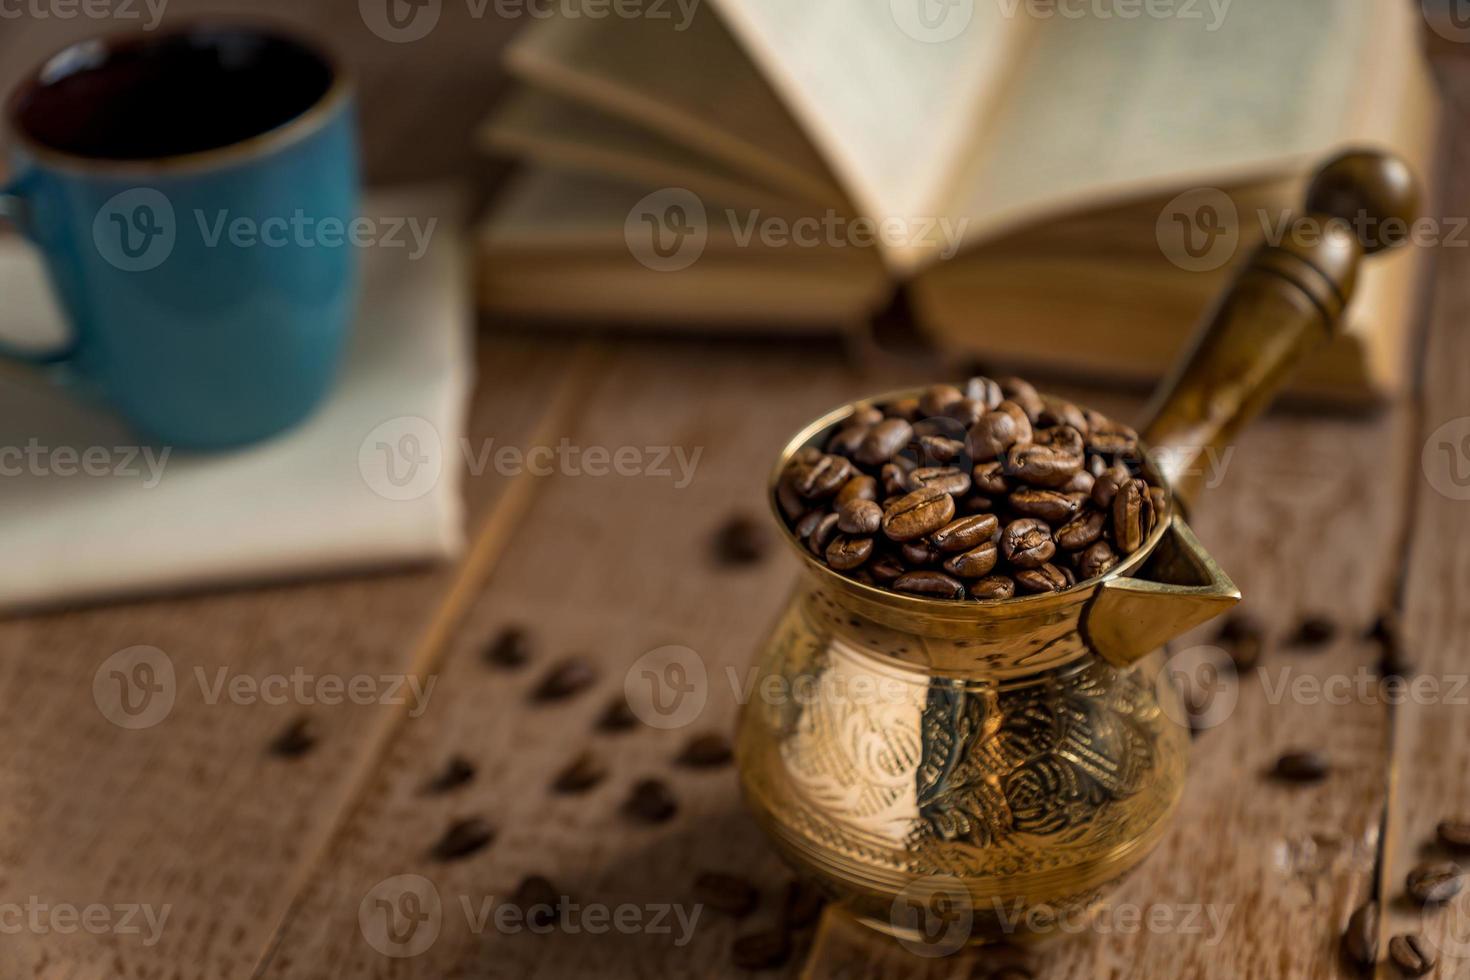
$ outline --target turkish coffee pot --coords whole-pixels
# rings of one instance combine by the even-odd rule
[[[1142,547],[1100,576],[1058,592],[991,601],[947,601],[900,594],[842,575],[814,557],[788,527],[776,502],[777,484],[793,457],[807,447],[823,447],[855,409],[848,405],[810,423],[782,451],[769,485],[773,513],[806,572],[758,655],[757,691],[793,692],[793,696],[752,698],[743,708],[736,745],[746,803],[787,862],[863,923],[906,940],[931,941],[906,909],[939,898],[947,906],[946,921],[963,920],[962,941],[1025,940],[1029,923],[1088,914],[1159,842],[1182,792],[1190,736],[1175,692],[1143,658],[1239,602],[1240,593],[1194,536],[1185,518],[1207,455],[1225,445],[1271,400],[1302,356],[1332,336],[1354,291],[1361,260],[1395,243],[1366,239],[1388,219],[1413,222],[1417,195],[1414,178],[1402,160],[1376,152],[1347,152],[1328,163],[1311,181],[1304,208],[1280,243],[1262,245],[1235,277],[1152,402],[1139,444],[1148,478],[1169,493],[1169,507]],[[919,394],[916,389],[868,399],[876,405]]]

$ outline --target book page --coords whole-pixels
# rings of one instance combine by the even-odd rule
[[[1200,19],[1099,16],[1048,19],[1037,31],[982,146],[952,192],[950,212],[970,222],[967,239],[975,241],[1082,206],[1154,191],[1171,181],[1190,188],[1269,177],[1313,165],[1338,144],[1355,136],[1355,103],[1366,97],[1359,71],[1365,47],[1373,42],[1376,17],[1407,15],[1406,6],[1376,0],[1232,0],[1215,21],[1207,4],[1194,4]]]
[[[716,8],[818,145],[865,217],[937,218],[941,196],[976,128],[982,124],[987,100],[999,94],[1008,59],[1028,18],[1018,15],[1020,0],[714,0]]]
[[[534,23],[505,52],[506,67],[518,77],[567,98],[644,127],[810,202],[841,209],[847,206],[846,196],[805,134],[714,13],[700,5],[688,19],[559,16]]]

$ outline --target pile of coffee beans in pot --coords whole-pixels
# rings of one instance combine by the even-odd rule
[[[935,599],[988,601],[1063,590],[1103,574],[1140,547],[1167,512],[1167,492],[1150,481],[1141,464],[1137,434],[1126,426],[1066,401],[1043,396],[1025,380],[974,377],[962,386],[942,384],[888,404],[858,404],[822,445],[802,448],[789,462],[777,483],[777,502],[792,531],[818,559],[851,578],[901,593]]]

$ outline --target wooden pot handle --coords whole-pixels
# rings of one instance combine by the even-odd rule
[[[1399,157],[1375,151],[1351,151],[1334,158],[1317,173],[1309,187],[1304,214],[1295,219],[1278,245],[1263,244],[1239,273],[1200,326],[1182,358],[1158,390],[1145,417],[1144,436],[1179,499],[1188,504],[1198,491],[1209,453],[1224,447],[1273,399],[1303,355],[1333,337],[1355,288],[1359,266],[1365,257],[1402,243],[1417,216],[1418,188],[1410,168]],[[1385,240],[1384,230],[1396,232],[1396,240]]]

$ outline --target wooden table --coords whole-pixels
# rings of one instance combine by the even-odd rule
[[[746,975],[729,964],[734,939],[772,925],[787,874],[741,809],[731,768],[695,771],[671,764],[691,733],[730,730],[738,702],[725,668],[739,675],[795,578],[797,564],[779,552],[755,567],[728,569],[710,560],[710,536],[732,512],[761,513],[765,463],[799,424],[841,400],[903,381],[888,369],[854,370],[818,347],[584,342],[485,335],[469,435],[472,446],[678,447],[701,454],[692,483],[661,476],[497,475],[492,469],[467,480],[472,547],[458,564],[424,571],[49,614],[0,623],[0,978],[193,978],[709,977]],[[1025,957],[1039,977],[1326,977],[1342,975],[1336,940],[1352,908],[1376,893],[1387,910],[1384,935],[1420,927],[1438,940],[1458,921],[1454,914],[1420,917],[1399,896],[1441,816],[1470,813],[1470,711],[1461,682],[1470,668],[1470,502],[1459,498],[1460,432],[1447,455],[1441,426],[1470,414],[1470,252],[1441,250],[1417,395],[1369,420],[1274,415],[1252,429],[1197,515],[1196,528],[1270,630],[1262,675],[1243,677],[1230,719],[1196,739],[1182,812],[1158,851],[1113,901],[1145,909],[1208,907],[1224,918],[1223,941],[1183,931],[1088,931]],[[691,903],[694,875],[703,869],[744,873],[762,887],[760,908],[741,922],[706,909],[687,945],[674,934],[541,935],[472,930],[473,913],[539,872],[581,904]],[[710,668],[709,705],[692,728],[602,733],[594,724],[641,653],[670,643],[695,649]],[[774,975],[821,977],[983,977],[999,954],[981,952],[923,961],[828,914]],[[413,677],[435,685],[421,715],[407,706],[210,703],[204,684],[227,676]],[[1396,706],[1371,697],[1300,699],[1276,694],[1284,678],[1355,678],[1377,658],[1363,631],[1388,606],[1402,613],[1410,656],[1447,696]],[[130,732],[103,718],[93,698],[94,673],[112,652],[141,643],[166,650],[180,677],[175,705],[160,725]],[[428,877],[444,902],[437,941],[415,958],[390,958],[370,946],[358,922],[382,882],[404,873]],[[15,929],[13,908],[94,905],[169,910],[160,932]],[[593,658],[600,674],[592,689],[552,706],[528,703],[549,664],[576,652]],[[631,786],[646,775],[667,779],[681,804],[677,818],[657,827],[632,822],[618,811]],[[1290,747],[1323,748],[1335,766],[1322,784],[1290,788],[1261,778],[1274,759]],[[428,853],[452,821],[475,815],[497,830],[490,847],[452,863]],[[553,796],[547,786],[560,767],[591,746],[608,762],[609,777],[583,796]],[[518,672],[487,667],[480,653],[504,627],[528,624],[535,660]],[[1285,638],[1304,614],[1324,614],[1340,626],[1335,641],[1312,655],[1288,649]],[[1470,209],[1470,138],[1455,134],[1446,215]],[[315,749],[293,759],[269,751],[274,739],[304,715],[320,734]],[[437,795],[423,787],[457,753],[479,768],[470,783]],[[1470,91],[1470,76],[1450,65],[1446,82],[1457,103]],[[1077,396],[1126,413],[1138,405],[1084,390]],[[1470,959],[1445,959],[1437,976],[1470,975]]]

